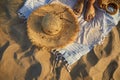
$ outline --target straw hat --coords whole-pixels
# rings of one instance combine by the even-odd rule
[[[30,39],[33,44],[39,47],[53,48],[61,48],[72,42],[76,40],[79,30],[79,28],[77,18],[76,18],[74,13],[71,9],[64,5],[59,3],[60,4],[56,3],[51,3],[53,4],[46,5],[39,8],[32,12],[32,13],[28,19],[27,22],[27,27],[28,35]]]

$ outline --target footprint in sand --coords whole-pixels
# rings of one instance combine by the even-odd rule
[[[118,66],[118,63],[116,61],[112,61],[107,67],[103,73],[103,75],[102,80],[114,80],[113,77],[113,75]]]
[[[36,63],[32,65],[27,69],[27,71],[25,76],[25,80],[38,80],[39,75],[40,77],[41,71],[42,68],[40,63]]]
[[[0,60],[1,60],[4,52],[7,48],[9,46],[9,42],[7,42],[1,47],[0,48]]]

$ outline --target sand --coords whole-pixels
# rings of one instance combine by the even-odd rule
[[[120,80],[120,23],[115,27],[112,30],[105,39],[103,44],[95,46],[89,53],[85,55],[77,62],[73,65],[72,64],[71,73],[67,72],[67,71],[63,65],[59,64],[53,70],[54,64],[53,66],[54,61],[54,57],[44,49],[38,48],[32,44],[28,38],[26,30],[26,24],[22,22],[24,21],[20,19],[19,19],[16,13],[19,8],[24,4],[23,0],[1,0],[0,3],[0,80]]]

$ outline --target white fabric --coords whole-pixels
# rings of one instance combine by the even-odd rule
[[[120,19],[120,13],[119,9],[118,11],[115,15],[111,15],[107,13],[103,10],[98,8],[97,4],[96,6],[95,4],[96,10],[96,15],[94,19],[89,22],[85,21],[83,17],[83,13],[82,15],[78,17],[78,20],[80,24],[80,30],[79,35],[77,39],[74,43],[70,44],[63,49],[61,50],[59,50],[63,55],[68,62],[68,63],[72,65],[74,63],[78,60],[79,60],[81,56],[89,52],[94,46],[95,45],[102,43],[103,40],[106,35],[107,37],[107,34],[111,31],[113,27],[115,27]],[[18,11],[19,17],[21,17],[28,18],[31,12],[35,9],[46,4],[56,1],[59,1],[67,5],[72,8],[74,5],[76,1],[77,0],[27,0],[22,8]]]

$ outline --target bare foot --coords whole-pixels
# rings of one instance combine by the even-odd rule
[[[80,16],[83,10],[84,4],[84,0],[77,0],[77,1],[73,9],[74,13],[78,16]]]
[[[84,19],[87,21],[88,21],[92,20],[95,16],[95,10],[94,5],[88,2],[87,5],[86,12],[85,10],[85,15]]]

